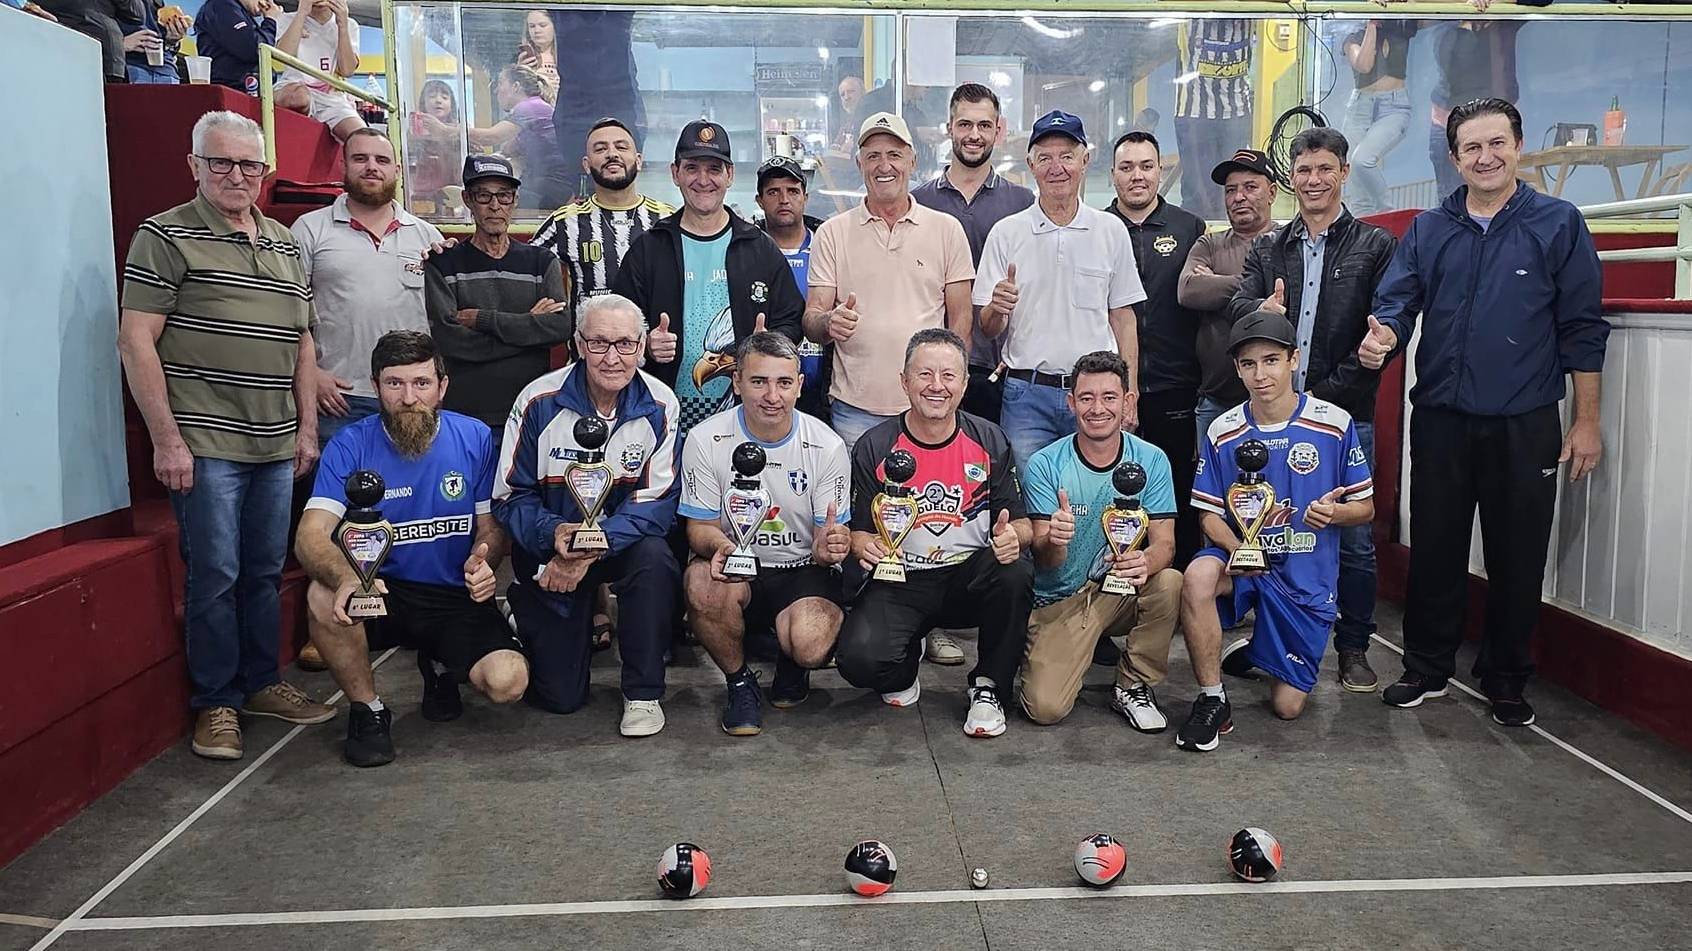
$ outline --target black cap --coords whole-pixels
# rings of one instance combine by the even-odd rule
[[[756,189],[760,193],[770,179],[780,177],[788,177],[798,182],[802,188],[808,190],[808,181],[802,166],[796,159],[786,156],[776,155],[766,160],[758,167],[756,178]]]
[[[472,155],[467,157],[463,166],[462,184],[466,187],[479,180],[490,178],[498,178],[508,180],[515,188],[521,184],[511,161],[502,155],[501,154]]]
[[[1211,174],[1212,181],[1219,185],[1225,185],[1227,177],[1232,171],[1239,170],[1246,171],[1262,175],[1273,180],[1275,176],[1271,168],[1267,155],[1261,151],[1249,149],[1242,149],[1235,152],[1233,156],[1215,166]]]
[[[675,149],[674,160],[710,158],[718,159],[729,165],[733,164],[728,134],[722,125],[704,120],[697,120],[686,125],[679,136]]]
[[[1244,343],[1255,340],[1265,340],[1291,348],[1296,347],[1294,327],[1284,315],[1265,310],[1258,310],[1240,319],[1231,329],[1228,341],[1228,354],[1233,355]]]
[[[1032,127],[1029,141],[1031,146],[1048,135],[1057,134],[1067,136],[1083,146],[1088,144],[1082,121],[1079,117],[1059,110],[1052,110],[1035,121]]]

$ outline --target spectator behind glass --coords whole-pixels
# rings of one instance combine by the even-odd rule
[[[107,82],[123,82],[127,77],[124,53],[123,32],[138,26],[144,18],[143,0],[47,0],[41,6],[63,25],[86,35],[101,43],[103,74]]]
[[[1389,209],[1387,186],[1381,167],[1387,155],[1402,142],[1408,129],[1411,110],[1406,82],[1408,49],[1418,26],[1414,21],[1388,21],[1369,19],[1363,28],[1346,37],[1342,48],[1353,71],[1355,85],[1342,126],[1342,133],[1351,145],[1352,182],[1356,185],[1350,203],[1353,214],[1360,217]]]
[[[146,0],[143,10],[145,17],[141,24],[126,24],[123,42],[128,80],[134,84],[179,84],[176,64],[179,56],[179,42],[192,26],[192,20],[176,5],[165,6],[161,0]]]
[[[467,135],[472,150],[499,151],[515,155],[527,192],[532,192],[534,204],[525,206],[551,211],[564,203],[570,196],[570,187],[557,146],[553,125],[553,93],[540,74],[528,67],[514,64],[502,68],[495,85],[495,98],[507,116],[489,128],[469,128]]]
[[[195,18],[194,29],[199,54],[212,59],[210,78],[212,82],[254,95],[258,93],[258,46],[262,43],[274,44],[278,34],[274,15],[279,9],[269,0],[207,0]]]
[[[457,172],[462,160],[459,150],[460,121],[454,91],[448,82],[431,78],[424,83],[418,97],[416,109],[410,117],[411,126],[412,172],[408,183],[410,194],[417,199],[440,202],[446,187],[457,183]]]
[[[557,33],[551,19],[545,10],[530,10],[525,18],[523,41],[519,44],[515,64],[531,68],[544,79],[551,90],[549,101],[555,102],[560,84],[557,62]]]

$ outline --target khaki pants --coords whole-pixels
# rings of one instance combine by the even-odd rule
[[[1037,724],[1054,724],[1071,712],[1099,637],[1127,634],[1127,646],[1116,669],[1116,685],[1125,688],[1135,683],[1158,684],[1167,674],[1169,650],[1178,618],[1182,574],[1168,567],[1147,580],[1135,597],[1102,594],[1092,582],[1065,600],[1034,610],[1028,622],[1028,648],[1022,672],[1021,703],[1026,715]]]

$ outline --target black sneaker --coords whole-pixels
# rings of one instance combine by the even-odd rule
[[[784,654],[779,654],[776,661],[775,674],[769,693],[769,703],[777,709],[789,709],[797,706],[807,699],[809,691],[809,671],[794,662]]]
[[[344,756],[348,763],[357,767],[373,767],[385,765],[395,760],[395,752],[391,738],[392,711],[385,707],[379,711],[374,711],[362,703],[354,702],[350,704],[347,738],[344,747]]]
[[[1179,748],[1192,751],[1210,751],[1217,748],[1220,736],[1232,731],[1231,706],[1227,699],[1201,694],[1194,701],[1191,712],[1187,720],[1178,731],[1175,742]]]
[[[447,722],[459,718],[463,712],[463,705],[455,675],[450,671],[442,673],[436,671],[433,659],[420,649],[417,653],[417,664],[423,679],[423,696],[421,706],[421,713],[424,719],[433,722]]]
[[[1099,666],[1114,667],[1118,665],[1122,652],[1108,636],[1101,636],[1096,643],[1093,655],[1092,663]]]
[[[1492,720],[1501,725],[1511,727],[1524,727],[1535,723],[1535,712],[1531,705],[1519,696],[1515,698],[1494,698],[1490,700]]]
[[[1406,671],[1399,680],[1382,691],[1382,702],[1398,707],[1409,708],[1419,706],[1424,700],[1445,697],[1448,692],[1448,682],[1446,678],[1430,677],[1422,674]]]
[[[1231,642],[1222,652],[1220,666],[1223,673],[1236,678],[1248,680],[1256,680],[1260,679],[1245,649],[1251,644],[1248,637]]]
[[[727,686],[727,704],[721,719],[721,727],[725,733],[735,736],[754,736],[760,734],[762,729],[762,693],[755,672],[748,671],[746,675]]]
[[[1378,677],[1368,662],[1365,649],[1341,648],[1339,652],[1339,681],[1343,688],[1352,692],[1366,693],[1374,692],[1378,685]]]

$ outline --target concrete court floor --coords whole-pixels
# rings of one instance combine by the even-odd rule
[[[962,736],[963,669],[923,665],[924,698],[915,710],[892,710],[826,671],[815,677],[812,699],[795,711],[768,711],[762,737],[731,740],[716,727],[723,681],[702,655],[672,669],[667,730],[648,741],[617,737],[616,666],[600,656],[591,706],[568,718],[468,699],[464,719],[432,725],[417,716],[418,675],[403,652],[377,675],[396,716],[397,763],[379,770],[355,771],[338,758],[345,719],[302,730],[255,769],[258,758],[294,730],[281,724],[252,726],[241,764],[203,763],[179,744],[0,873],[0,951],[32,947],[246,769],[252,772],[55,939],[56,949],[412,949],[733,947],[738,948],[1357,948],[1692,948],[1692,816],[1664,807],[1532,730],[1504,730],[1464,695],[1401,712],[1336,687],[1331,654],[1312,706],[1298,723],[1275,722],[1260,684],[1230,683],[1237,728],[1212,755],[1176,751],[1171,735],[1139,736],[1106,708],[1109,671],[1094,667],[1075,713],[1062,725],[1041,729],[1014,715],[1006,736],[984,741]],[[1546,684],[1534,685],[1541,728],[1683,809],[1692,806],[1692,757]],[[1233,884],[1223,857],[1228,835],[1246,824],[1271,829],[1288,847],[1288,868],[1275,886]],[[708,892],[689,902],[658,901],[651,870],[665,845],[683,838],[705,846],[717,866]],[[901,862],[895,891],[870,902],[844,895],[840,859],[856,839],[886,839]],[[1078,888],[1069,855],[1080,836],[1098,829],[1117,834],[1130,854],[1121,887],[1103,892]],[[1160,697],[1173,720],[1183,716],[1194,692],[1181,647]],[[1379,644],[1371,653],[1385,682],[1400,672],[1397,654]],[[987,892],[967,891],[969,869],[980,864],[993,875]],[[1396,639],[1398,613],[1383,604],[1382,634]],[[332,691],[324,675],[299,677],[321,697]]]

